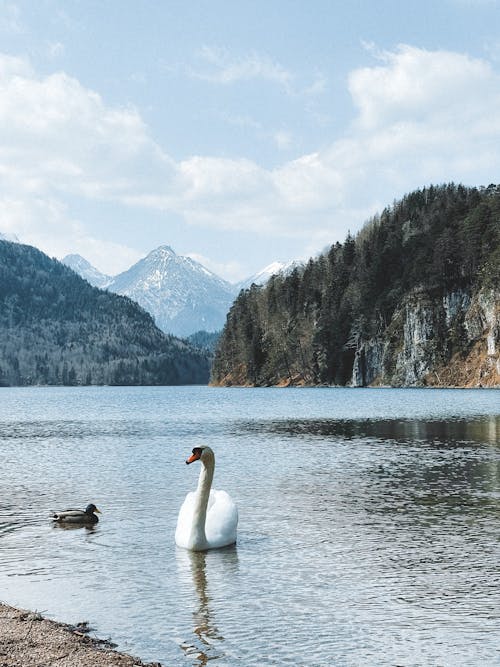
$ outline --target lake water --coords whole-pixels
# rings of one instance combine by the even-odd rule
[[[110,636],[124,650],[169,667],[210,664],[216,667],[284,665],[313,667],[390,666],[500,666],[500,587],[499,583],[500,491],[500,393],[494,390],[338,389],[219,389],[204,387],[90,388],[21,388],[0,390],[0,599],[70,623],[88,620],[100,637]],[[216,452],[215,487],[227,490],[239,505],[238,546],[193,555],[174,546],[177,513],[186,493],[196,487],[199,466],[183,464],[193,446],[208,442]],[[93,502],[104,512],[96,528],[66,530],[51,526],[50,511]]]

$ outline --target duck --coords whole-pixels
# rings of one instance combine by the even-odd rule
[[[226,491],[211,488],[214,475],[215,463],[215,456],[213,450],[208,446],[201,446],[193,449],[190,457],[186,460],[186,464],[190,464],[196,461],[200,461],[201,467],[198,484],[196,491],[188,493],[179,511],[175,535],[175,542],[179,547],[194,551],[203,551],[225,547],[235,543],[237,536],[238,512],[236,504]]]
[[[101,513],[99,509],[92,503],[87,505],[86,510],[72,509],[68,509],[60,512],[54,513],[53,518],[54,521],[59,523],[78,524],[96,524],[99,520],[98,516],[96,515]]]

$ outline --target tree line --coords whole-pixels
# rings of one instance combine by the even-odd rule
[[[485,188],[470,188],[453,183],[416,190],[372,218],[356,236],[349,234],[343,243],[335,243],[327,251],[286,276],[275,274],[264,287],[253,286],[241,292],[230,310],[225,327],[219,340],[212,368],[212,383],[219,384],[275,385],[282,383],[346,385],[351,379],[355,353],[361,341],[382,335],[393,336],[395,347],[399,344],[399,332],[390,330],[391,319],[404,298],[414,289],[424,290],[431,299],[441,299],[445,294],[460,290],[471,293],[484,288],[498,289],[500,282],[500,186],[492,185]],[[445,333],[450,339],[447,344],[450,355],[465,345],[458,321],[453,331]]]
[[[160,331],[149,314],[129,298],[106,292],[92,286],[69,268],[32,247],[0,240],[0,386],[31,385],[158,385],[204,383],[208,381],[210,356],[208,352]]]

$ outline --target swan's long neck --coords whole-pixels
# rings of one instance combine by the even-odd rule
[[[214,474],[215,463],[213,457],[207,457],[207,459],[201,461],[201,469],[196,493],[196,497],[190,541],[192,549],[205,549],[207,545],[205,530],[205,526],[208,502]]]

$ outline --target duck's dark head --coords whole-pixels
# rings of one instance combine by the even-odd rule
[[[85,512],[87,514],[92,514],[96,513],[100,514],[101,513],[99,509],[93,504],[91,503],[86,507]]]

